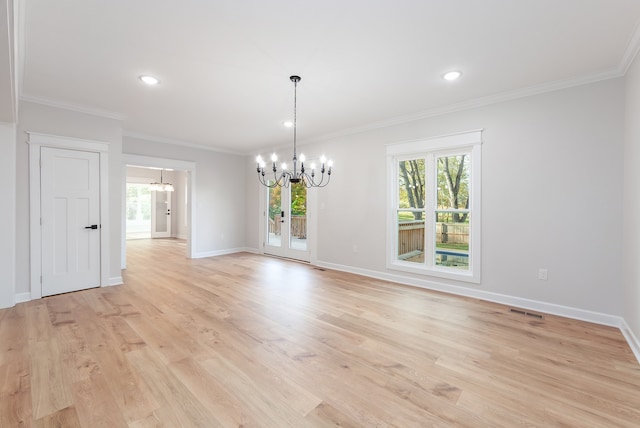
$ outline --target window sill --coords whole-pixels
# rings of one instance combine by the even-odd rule
[[[460,271],[453,269],[447,268],[427,267],[423,265],[416,266],[416,263],[397,261],[387,262],[387,268],[394,270],[426,276],[441,278],[459,281],[480,284],[480,275],[469,271]]]

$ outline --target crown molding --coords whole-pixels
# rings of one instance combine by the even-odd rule
[[[33,103],[47,106],[76,112],[90,115],[104,118],[122,121],[127,117],[123,114],[114,112],[76,104],[68,103],[56,100],[53,100],[45,98],[26,95],[21,95],[19,99],[21,101]]]
[[[412,122],[434,117],[491,105],[527,97],[589,84],[620,77],[625,74],[617,69],[611,71],[589,75],[578,78],[550,82],[479,98],[454,104],[438,107],[409,115],[399,116],[386,120],[372,123],[362,126],[349,128],[316,137],[310,138],[299,143],[303,144],[314,143],[361,133],[378,129]]]
[[[639,21],[632,36],[630,39],[620,64],[619,70],[622,75],[626,75],[627,72],[633,63],[636,57],[640,51],[640,23]]]
[[[134,138],[151,142],[161,143],[193,148],[221,153],[243,156],[247,154],[243,152],[235,151],[219,147],[205,145],[193,143],[161,137],[125,130],[123,130],[123,137]]]

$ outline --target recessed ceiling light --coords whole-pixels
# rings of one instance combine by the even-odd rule
[[[291,121],[285,121],[283,124],[284,126],[289,128],[293,126],[293,122]]]
[[[445,80],[452,81],[457,79],[461,76],[461,72],[457,71],[449,71],[451,72],[447,72],[443,77]]]
[[[152,76],[148,75],[142,75],[138,77],[140,78],[139,79],[146,84],[151,86],[156,85],[159,83],[159,80],[156,78]]]

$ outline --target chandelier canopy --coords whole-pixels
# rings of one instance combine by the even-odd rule
[[[277,156],[274,152],[271,156],[273,177],[268,173],[265,172],[266,163],[260,155],[256,156],[258,178],[261,184],[269,188],[280,187],[288,188],[291,183],[303,183],[307,188],[314,187],[324,187],[329,183],[333,164],[331,160],[327,161],[324,155],[320,158],[320,165],[319,174],[316,174],[316,165],[313,161],[309,166],[310,171],[304,167],[305,157],[302,153],[298,159],[297,154],[297,85],[301,78],[294,75],[289,78],[294,84],[294,109],[293,132],[293,156],[292,160],[293,170],[288,170],[287,164],[283,162],[280,166],[281,170],[278,172],[277,161]],[[299,169],[297,163],[300,162]]]

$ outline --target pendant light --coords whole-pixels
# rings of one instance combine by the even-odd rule
[[[163,182],[163,169],[161,169],[161,178],[159,183],[157,182],[150,183],[150,191],[154,191],[161,192],[163,191],[172,192],[174,191],[174,188],[172,184]]]

